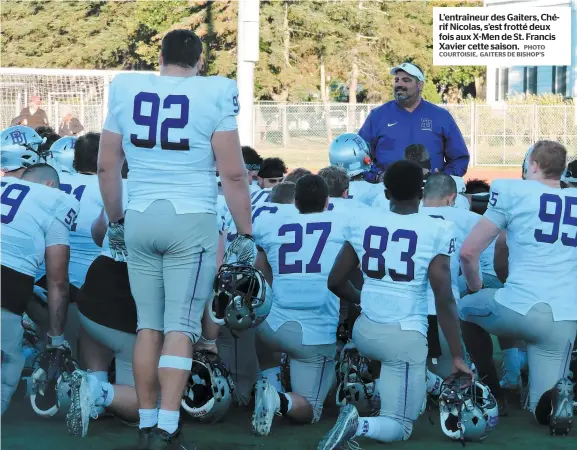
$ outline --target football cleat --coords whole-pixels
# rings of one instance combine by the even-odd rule
[[[551,435],[555,435],[566,436],[571,431],[574,413],[573,409],[574,397],[574,386],[568,378],[564,378],[559,380],[552,391],[551,407],[552,405],[551,415],[549,421]]]

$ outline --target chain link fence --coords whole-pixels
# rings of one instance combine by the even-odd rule
[[[577,158],[577,123],[575,119],[575,106],[509,105],[490,105],[469,103],[461,105],[440,105],[452,114],[462,133],[471,155],[471,166],[517,166],[521,164],[528,147],[536,141],[544,139],[555,140],[565,145],[571,159]],[[276,156],[283,158],[289,168],[304,167],[317,169],[328,165],[328,148],[333,138],[345,132],[358,132],[370,111],[381,105],[373,104],[363,104],[351,105],[339,103],[308,103],[290,104],[270,102],[255,103],[254,120],[254,147],[263,157]]]

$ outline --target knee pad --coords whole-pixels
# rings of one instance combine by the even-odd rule
[[[188,371],[192,370],[192,362],[193,362],[192,358],[188,358],[179,356],[167,355],[162,355],[159,360],[158,368],[169,368]]]

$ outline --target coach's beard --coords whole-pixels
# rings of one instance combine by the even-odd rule
[[[409,95],[408,97],[406,89],[398,88],[400,89],[395,90],[395,99],[400,102],[406,102],[408,99],[409,101]]]

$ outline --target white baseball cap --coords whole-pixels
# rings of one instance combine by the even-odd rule
[[[424,81],[424,75],[422,71],[418,67],[411,63],[406,62],[392,68],[389,75],[396,75],[397,71],[401,70],[416,78],[420,81]]]

